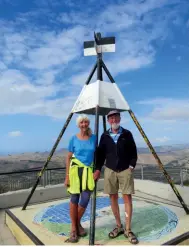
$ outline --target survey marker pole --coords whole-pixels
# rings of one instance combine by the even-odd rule
[[[106,119],[105,115],[102,116],[103,124],[103,129],[105,133],[106,130]],[[100,76],[102,76],[98,78],[101,78],[99,80],[103,81],[102,70],[102,60],[101,58],[100,65],[100,71],[101,69]]]
[[[95,243],[95,229],[96,211],[96,188],[97,184],[95,180],[95,186],[91,196],[91,210],[90,223],[89,240],[89,245],[94,245]],[[99,124],[99,107],[97,104],[95,111],[95,128],[94,133],[96,136],[96,148],[94,158],[94,164],[93,171],[95,170],[97,157],[96,155],[97,153],[98,140]]]
[[[91,209],[90,224],[89,241],[89,245],[94,245],[95,243],[95,229],[96,211],[96,189],[97,183],[95,180],[95,186],[91,196]],[[101,38],[101,34],[99,33],[95,34],[94,34],[96,50],[97,54],[97,80],[103,80],[102,75],[102,52],[97,49],[97,47],[100,43]],[[94,163],[93,172],[94,172],[96,168],[96,164],[97,156],[96,158],[97,152],[98,142],[99,124],[99,107],[97,104],[95,111],[95,128],[94,133],[96,136],[96,146],[95,150]]]
[[[51,159],[62,137],[69,123],[70,122],[73,115],[73,112],[71,112],[68,117],[57,139],[46,161],[43,167],[39,173],[36,181],[28,197],[25,202],[23,207],[22,210],[25,210],[36,188],[39,183],[41,178]],[[85,83],[87,85],[88,85],[90,81],[93,76],[95,71],[97,68],[97,63],[96,63],[90,73]]]
[[[165,177],[172,188],[175,194],[180,202],[186,213],[187,214],[189,214],[189,210],[187,206],[173,182],[173,181],[164,167],[159,157],[155,151],[147,136],[146,135],[138,121],[135,115],[132,111],[131,109],[128,111],[131,117],[138,129],[144,139],[150,150],[152,154],[156,160],[159,167],[162,170]],[[102,62],[102,66],[107,75],[112,83],[115,83],[115,81],[111,75],[109,71],[103,61]]]
[[[97,54],[97,80],[103,81],[102,65],[102,52],[100,49],[99,52],[97,48],[96,50]],[[101,34],[99,33],[98,32],[95,36],[95,40],[96,44],[100,46],[101,40]],[[102,118],[103,122],[103,130],[106,131],[106,118],[103,114]]]

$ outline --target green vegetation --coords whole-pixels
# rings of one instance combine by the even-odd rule
[[[189,180],[186,180],[185,182],[184,180],[184,184],[183,182],[184,186],[189,186]]]
[[[5,191],[7,190],[3,187],[5,186],[0,185],[0,194],[7,192]]]

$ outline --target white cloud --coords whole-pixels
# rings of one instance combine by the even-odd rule
[[[77,24],[83,25],[87,25],[88,23],[89,15],[85,13],[73,11],[72,11],[68,13],[65,12],[59,15],[58,20],[64,24],[74,24],[79,25]]]
[[[29,48],[32,43],[35,42],[36,35],[34,34],[30,37],[31,34],[27,32],[26,33],[20,32],[16,32],[14,28],[12,27],[4,26],[7,24],[4,24],[0,26],[1,27],[1,31],[3,34],[0,38],[0,47],[5,49],[0,50],[0,54],[2,57],[5,64],[8,65],[12,63],[17,63],[17,62],[21,63],[23,59],[27,54]]]
[[[62,65],[63,68],[71,61],[78,57],[82,52],[81,48],[83,37],[87,37],[88,29],[83,26],[77,26],[70,28],[61,30],[58,32],[47,30],[36,29],[32,30],[28,29],[20,31],[15,26],[11,24],[7,25],[3,22],[4,23],[0,23],[1,31],[2,35],[0,37],[0,54],[5,64],[6,65],[18,63],[20,67],[22,65],[26,68],[39,70],[46,69]]]
[[[122,125],[126,124],[131,121],[130,117],[125,115],[123,112],[121,115],[121,124],[124,124]],[[127,113],[127,115],[128,115],[128,114]]]
[[[82,53],[80,40],[82,40],[88,30],[84,27],[80,26],[77,26],[70,29],[61,32],[57,34],[55,33],[50,33],[50,38],[47,34],[46,41],[44,38],[38,46],[38,48],[30,50],[28,54],[28,62],[27,59],[24,65],[29,68],[40,69],[47,69],[56,66],[60,66],[60,65],[64,66],[66,65],[71,61],[77,58],[81,53],[81,51]]]
[[[70,78],[70,82],[75,85],[79,85],[84,86],[85,83],[89,75],[89,72],[82,72],[82,73],[75,75]]]
[[[57,119],[63,119],[67,117],[71,110],[76,99],[75,97],[64,97],[66,98],[51,100],[53,101],[49,100],[39,101],[39,102],[33,105],[31,109],[28,109],[28,112],[32,114],[48,116],[54,117],[52,118]]]
[[[178,16],[179,6],[173,6],[180,1],[170,1],[163,0],[161,1],[150,1],[140,2],[136,1],[117,4],[112,4],[101,12],[97,18],[91,18],[92,14],[87,13],[81,14],[80,12],[72,11],[68,13],[63,13],[61,16],[66,23],[77,24],[82,24],[94,29],[97,31],[100,30],[104,36],[107,34],[107,30],[112,33],[116,33],[116,56],[111,53],[111,59],[106,63],[109,70],[113,72],[113,76],[127,71],[134,70],[152,65],[155,59],[156,50],[153,45],[155,41],[157,45],[168,37],[170,32],[169,24],[174,24],[173,21]],[[166,10],[167,6],[172,6],[172,10]],[[85,72],[78,74],[79,80]],[[77,74],[73,77],[77,82]],[[87,23],[90,18],[90,24]],[[91,36],[89,40],[93,39]]]
[[[111,62],[108,62],[106,63],[109,70],[109,71],[113,71],[114,76],[118,74],[119,73],[134,70],[141,68],[141,67],[151,65],[153,61],[153,57],[147,54],[143,56],[128,56],[124,58],[120,58],[120,57],[113,60],[115,61]]]
[[[147,105],[160,105],[164,104],[163,105],[171,101],[171,98],[154,98],[152,99],[146,100],[142,100],[137,102],[138,104]]]
[[[43,85],[49,85],[54,83],[55,81],[56,74],[59,72],[56,70],[48,70],[45,72],[44,70],[44,73],[39,73],[36,77],[38,78],[35,81],[36,84]]]
[[[179,120],[188,121],[189,119],[189,100],[181,99],[161,98],[157,98],[155,99],[140,101],[139,100],[138,104],[149,105],[153,106],[153,108],[149,115],[147,117],[152,120],[163,121],[161,120],[174,121]]]
[[[131,82],[129,81],[124,81],[126,82],[122,82],[118,83],[121,84],[119,85],[124,87],[125,86],[131,85]]]
[[[5,70],[7,67],[4,63],[0,61],[0,71],[3,70]]]
[[[75,100],[74,93],[69,95],[60,99],[49,99],[49,97],[55,97],[57,93],[61,91],[60,85],[53,85],[49,84],[45,85],[35,85],[30,82],[26,76],[20,73],[20,71],[14,70],[8,70],[0,75],[0,89],[1,93],[0,102],[0,114],[8,114],[25,113],[41,115],[49,116],[57,118],[63,118],[67,114]]]
[[[72,89],[69,80],[64,78],[64,70],[67,68],[68,64],[78,58],[82,51],[80,40],[83,40],[83,36],[86,35],[86,28],[81,26],[76,26],[72,28],[66,29],[57,33],[53,31],[43,31],[36,30],[32,32],[28,30],[19,32],[12,26],[5,25],[5,23],[1,23],[3,35],[0,36],[0,56],[2,56],[3,60],[0,64],[0,88],[2,97],[0,99],[0,114],[10,114],[23,113],[49,116],[57,119],[61,119],[65,117],[73,105],[76,98],[75,93],[77,90],[72,87]],[[10,68],[13,64],[17,64],[18,69],[7,69],[8,65]],[[62,95],[57,98],[58,94]],[[58,83],[56,80],[58,76]]]
[[[171,140],[169,139],[171,138],[164,136],[163,137],[159,137],[155,139],[157,142],[161,143],[165,143]]]
[[[88,77],[90,73],[90,72],[86,67],[86,71],[88,72],[82,72],[76,75],[75,75],[70,78],[70,83],[74,84],[72,85],[77,85],[84,86],[86,81],[87,81]],[[95,80],[96,82],[96,74],[94,74],[92,80],[91,78],[90,83],[94,82]]]
[[[20,131],[12,131],[8,133],[8,136],[11,137],[18,137],[22,135],[22,132]]]
[[[181,56],[177,56],[176,60],[177,58],[177,61],[180,61],[181,60]]]
[[[181,107],[177,105],[175,107],[170,105],[168,105],[164,107],[155,108],[151,114],[151,117],[155,119],[173,120],[179,119],[182,120],[189,120],[189,105]]]

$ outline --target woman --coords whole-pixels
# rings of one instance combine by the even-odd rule
[[[84,228],[82,227],[80,222],[89,202],[91,193],[93,190],[95,185],[93,175],[93,162],[96,143],[96,136],[92,134],[92,132],[89,127],[90,121],[86,115],[82,115],[77,118],[77,125],[81,131],[72,137],[69,144],[68,151],[66,166],[66,177],[64,185],[68,187],[68,191],[71,195],[70,204],[71,231],[70,237],[65,241],[73,243],[78,242],[78,238],[86,236],[87,234]]]

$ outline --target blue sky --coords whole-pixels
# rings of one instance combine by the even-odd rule
[[[102,1],[97,3],[93,0],[87,1],[35,0],[31,1],[19,0],[0,0],[0,121],[1,125],[0,132],[0,153],[7,153],[33,151],[45,151],[51,149],[73,105],[76,100],[95,61],[95,57],[83,57],[83,42],[92,39],[94,31],[100,31],[103,36],[116,36],[116,52],[104,55],[104,61],[153,145],[169,145],[189,142],[189,77],[188,73],[189,55],[189,42],[188,38],[189,24],[189,1],[170,0],[122,1]],[[122,125],[131,130],[138,146],[146,146],[137,129],[128,114],[124,113],[122,117]],[[66,147],[70,138],[77,130],[74,116],[58,148]],[[91,116],[91,125],[94,130],[94,118]]]

